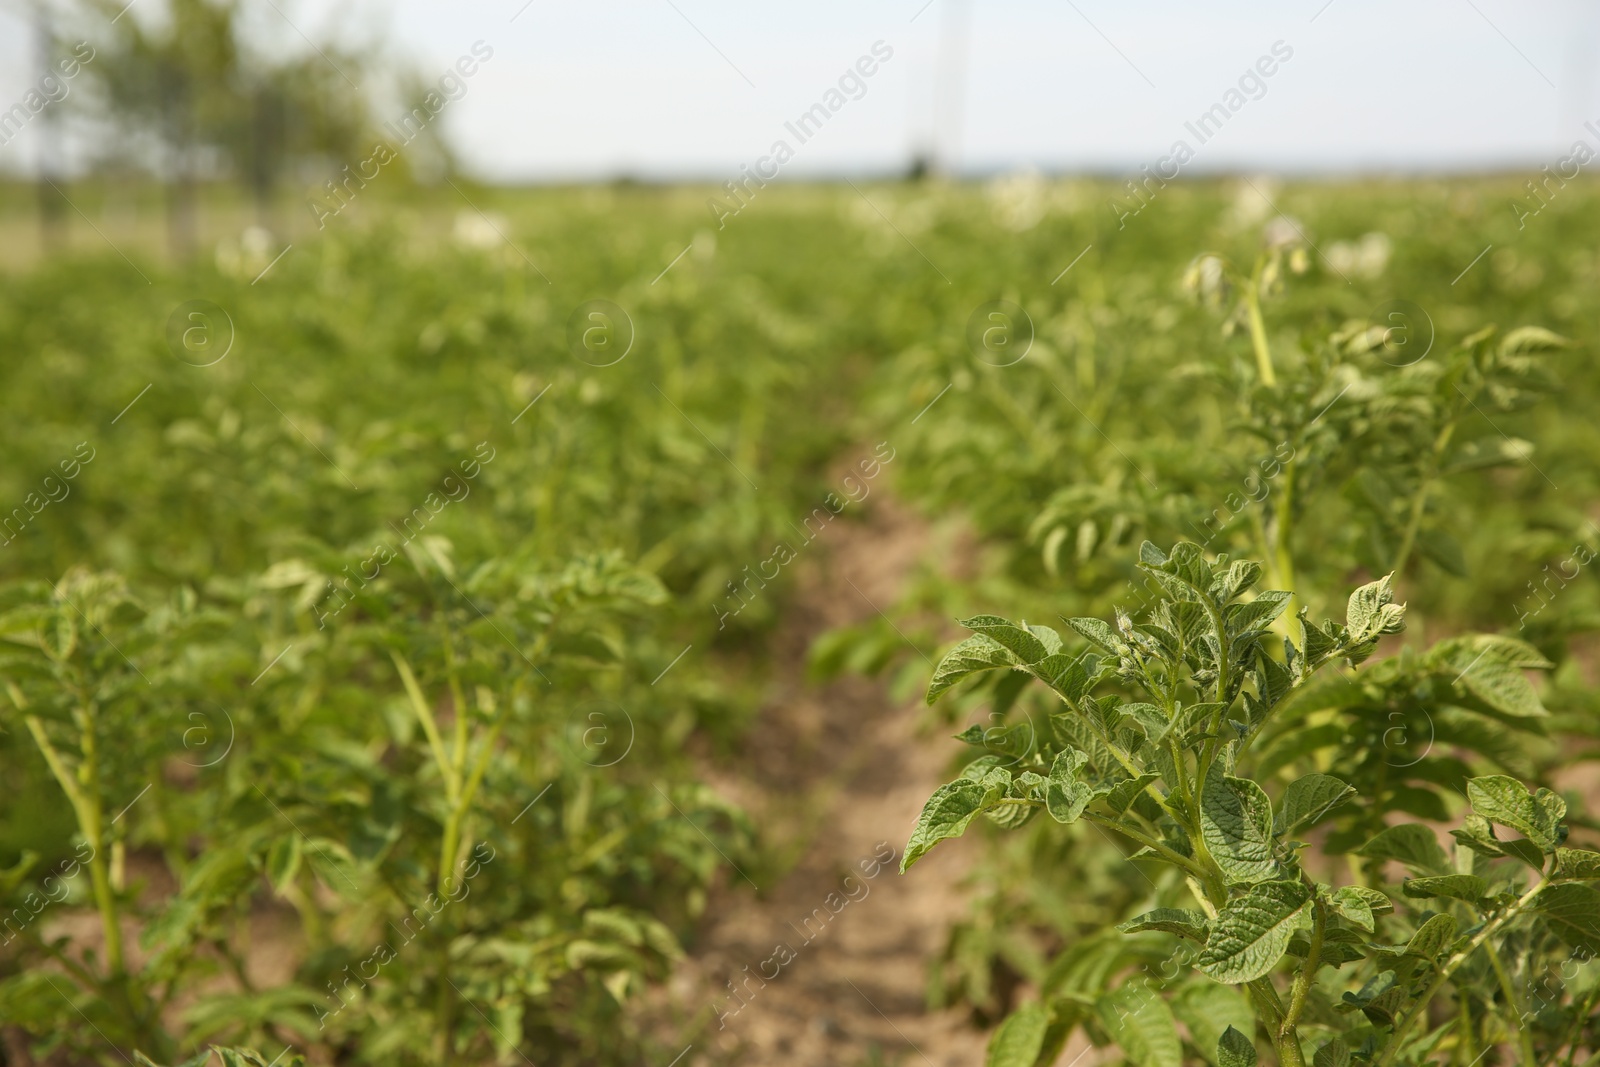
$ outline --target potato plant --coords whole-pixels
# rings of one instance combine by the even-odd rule
[[[7,719],[26,729],[71,805],[85,873],[66,871],[61,895],[45,880],[46,899],[70,909],[77,899],[93,905],[100,934],[91,948],[44,935],[51,915],[7,926],[8,949],[34,965],[0,985],[5,1017],[90,1056],[124,1045],[164,1058],[218,1035],[383,1057],[428,1052],[433,1062],[558,1036],[566,1026],[553,1004],[576,1001],[591,1018],[607,1014],[678,956],[682,903],[650,901],[647,887],[673,883],[685,894],[712,875],[699,831],[679,811],[743,832],[738,817],[704,791],[681,786],[642,797],[596,783],[566,744],[566,723],[540,710],[548,692],[594,682],[628,637],[627,618],[661,601],[659,585],[613,557],[583,558],[550,575],[498,560],[456,575],[443,544],[409,558],[381,591],[372,588],[335,638],[310,651],[304,677],[260,675],[261,705],[234,713],[225,739],[206,697],[231,680],[245,687],[263,660],[227,614],[182,594],[169,604],[147,605],[114,574],[71,572],[58,583],[13,587],[0,625],[6,639]],[[263,987],[249,973],[253,907],[264,886],[294,914],[312,949],[293,983]],[[204,792],[175,789],[173,759],[197,768]],[[128,854],[140,849],[159,853],[164,870],[129,873]],[[5,877],[20,888],[39,856],[27,855]],[[157,897],[141,890],[151,877],[170,881],[176,892]],[[232,992],[195,995],[219,976],[232,980]],[[266,739],[274,717],[297,742]]]
[[[763,870],[750,821],[702,782],[697,762],[727,751],[756,701],[761,665],[712,660],[718,640],[739,656],[786,603],[782,584],[720,635],[710,606],[742,565],[770,554],[773,530],[811,506],[847,431],[837,416],[789,427],[772,415],[794,407],[822,411],[849,377],[844,327],[806,309],[826,295],[781,269],[795,251],[832,240],[777,218],[742,228],[768,237],[713,261],[689,255],[662,279],[654,248],[702,225],[698,201],[680,211],[592,190],[531,202],[518,224],[540,230],[567,263],[550,288],[515,254],[413,246],[402,213],[295,248],[260,285],[200,263],[169,270],[141,262],[154,291],[118,257],[43,263],[0,293],[0,345],[21,355],[0,367],[0,410],[34,430],[10,440],[0,487],[23,510],[0,557],[0,779],[10,799],[0,814],[0,1040],[38,1056],[118,1065],[138,1052],[167,1065],[219,1048],[253,1047],[266,1063],[478,1063],[527,1055],[541,1063],[635,1063],[712,1021],[708,1011],[653,1031],[641,1007],[676,964],[719,883]],[[567,317],[596,292],[610,293],[649,340],[616,366],[594,367],[568,350]],[[161,329],[176,304],[197,294],[227,306],[238,334],[230,356],[202,369],[173,357]],[[701,313],[700,292],[728,284],[743,296],[716,316]],[[722,351],[779,353],[729,375]]]
[[[1199,203],[1172,218],[1198,246],[1223,249],[1188,260],[1166,258],[1134,232],[1094,243],[1103,270],[1082,277],[1071,295],[1020,282],[1018,299],[1032,317],[1033,347],[1015,365],[990,366],[956,344],[909,343],[885,373],[895,390],[951,381],[941,424],[925,418],[909,437],[897,487],[938,520],[957,515],[984,536],[977,576],[927,573],[894,615],[827,635],[813,652],[818,672],[896,670],[896,692],[912,693],[923,670],[901,633],[927,648],[945,638],[942,620],[970,612],[975,595],[1038,616],[1071,599],[1082,613],[1150,603],[1151,592],[1128,561],[1140,539],[1196,541],[1209,552],[1261,559],[1269,586],[1291,590],[1316,613],[1365,576],[1390,572],[1424,633],[1504,626],[1549,660],[1551,714],[1490,719],[1430,711],[1409,696],[1410,674],[1390,665],[1366,676],[1364,686],[1317,686],[1269,740],[1272,754],[1375,774],[1380,804],[1439,821],[1471,772],[1507,773],[1537,784],[1593,755],[1572,737],[1595,737],[1592,694],[1570,645],[1595,628],[1594,593],[1580,570],[1600,540],[1581,505],[1593,496],[1582,458],[1590,448],[1551,393],[1589,389],[1587,370],[1565,339],[1545,327],[1485,328],[1484,313],[1528,317],[1582,332],[1563,299],[1529,305],[1490,283],[1468,298],[1413,264],[1388,278],[1344,277],[1280,220],[1257,229],[1199,228]],[[968,1002],[980,1024],[1006,1014],[1020,981],[1043,982],[1054,951],[1120,919],[1145,887],[1142,876],[1034,830],[994,843],[991,861],[977,870],[974,914],[954,928],[931,985],[936,1003]],[[939,722],[995,724],[1048,713],[1011,678],[953,693],[933,715]],[[1478,654],[1465,638],[1433,649],[1431,686],[1446,687]],[[1439,215],[1440,204],[1418,194],[1379,218],[1397,234]],[[1323,249],[1341,211],[1333,200],[1296,197]],[[1321,718],[1342,706],[1359,728],[1338,730]],[[1434,256],[1439,246],[1411,229],[1413,253]],[[1427,306],[1392,300],[1399,291]],[[1276,624],[1288,634],[1292,608]]]
[[[1106,838],[1077,847],[1127,846],[1150,885],[1143,910],[1107,932],[1070,946],[1053,965],[1040,999],[1015,1012],[994,1036],[989,1061],[997,1067],[1050,1063],[1077,1026],[1144,1067],[1176,1067],[1192,1054],[1223,1067],[1252,1065],[1266,1052],[1283,1065],[1474,1063],[1489,1049],[1507,1044],[1525,1065],[1560,1062],[1596,1048],[1592,1011],[1600,984],[1588,959],[1600,946],[1600,853],[1567,846],[1566,801],[1507,775],[1477,775],[1462,782],[1468,806],[1446,851],[1431,825],[1392,817],[1409,813],[1373,767],[1340,762],[1335,775],[1280,754],[1284,729],[1321,703],[1298,706],[1330,670],[1353,672],[1405,623],[1386,576],[1351,593],[1344,623],[1316,622],[1301,608],[1286,639],[1272,629],[1293,597],[1288,590],[1254,590],[1263,570],[1256,562],[1207,558],[1198,545],[1180,541],[1169,554],[1146,542],[1138,564],[1155,589],[1154,602],[1136,617],[1066,619],[1077,649],[1051,628],[980,615],[963,623],[975,632],[941,659],[927,692],[928,701],[994,670],[1048,687],[1056,709],[1010,728],[970,729],[961,739],[986,750],[929,799],[906,848],[903,871],[940,841],[961,835],[979,815],[1009,830],[1043,814],[1060,825],[1089,824]],[[1547,666],[1534,650],[1511,639],[1479,635],[1355,673],[1345,684],[1403,688],[1422,709],[1492,721],[1544,714],[1522,670]],[[1363,716],[1341,710],[1328,723],[1346,731]],[[1450,680],[1464,649],[1475,659]]]

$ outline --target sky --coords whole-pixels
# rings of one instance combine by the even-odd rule
[[[444,131],[471,174],[490,181],[539,182],[635,177],[732,179],[785,142],[793,154],[780,169],[784,178],[899,172],[920,154],[955,172],[985,174],[1025,169],[1126,174],[1157,165],[1181,138],[1194,153],[1188,170],[1339,174],[1536,168],[1564,156],[1591,119],[1600,130],[1600,5],[1579,0],[1313,0],[1118,3],[1113,0],[833,0],[755,4],[718,0],[389,0],[269,0],[261,31],[285,47],[375,27],[430,80],[443,76],[474,47],[492,52],[444,111]],[[22,96],[33,79],[26,25],[15,15],[21,0],[0,0],[0,110]],[[818,104],[837,107],[804,142],[785,126]],[[33,148],[27,133],[0,149],[0,168],[25,169]],[[1219,102],[1232,111],[1203,143],[1187,126]],[[159,0],[135,0],[130,18],[159,14]]]

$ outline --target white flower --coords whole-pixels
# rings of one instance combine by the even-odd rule
[[[1376,278],[1385,271],[1392,249],[1392,242],[1383,233],[1371,232],[1364,235],[1356,242],[1338,241],[1329,246],[1327,253],[1328,262],[1338,273],[1366,278]]]
[[[481,214],[475,211],[462,210],[456,215],[452,232],[453,241],[460,247],[478,250],[490,250],[502,243],[509,226],[508,219],[497,213]]]

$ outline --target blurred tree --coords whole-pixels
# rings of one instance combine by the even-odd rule
[[[44,108],[39,114],[36,171],[41,244],[48,251],[60,248],[64,242],[66,204],[56,182],[64,179],[61,175],[61,134],[58,109]],[[50,10],[42,4],[34,8],[36,85],[45,85],[55,74],[53,64],[57,57]]]
[[[155,173],[165,185],[169,239],[175,255],[190,254],[196,238],[196,187],[201,180],[240,179],[254,199],[258,223],[272,227],[276,192],[287,177],[334,173],[345,163],[369,152],[377,131],[373,97],[363,85],[372,80],[408,83],[415,79],[374,48],[358,53],[330,40],[311,41],[309,54],[290,54],[264,44],[259,26],[287,18],[271,0],[166,0],[163,8],[132,12],[124,0],[83,0],[87,24],[111,27],[94,34],[98,55],[84,70],[97,89],[87,107],[115,130],[105,162],[131,162]]]

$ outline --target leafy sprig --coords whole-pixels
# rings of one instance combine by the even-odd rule
[[[1369,782],[1311,770],[1269,795],[1278,775],[1250,776],[1263,759],[1258,744],[1326,668],[1339,664],[1348,683],[1383,640],[1404,630],[1404,605],[1395,603],[1389,577],[1368,583],[1350,594],[1343,623],[1297,615],[1299,641],[1279,637],[1273,626],[1291,599],[1285,590],[1255,590],[1262,568],[1249,561],[1209,560],[1198,545],[1180,542],[1169,554],[1146,542],[1138,564],[1161,592],[1142,617],[1063,620],[1083,646],[1074,650],[1055,629],[983,615],[964,621],[973,632],[936,666],[927,696],[930,703],[958,685],[982,685],[991,672],[1020,673],[1047,686],[1059,704],[1032,729],[970,732],[962,740],[992,748],[929,798],[901,861],[905,871],[939,842],[962,835],[979,815],[1009,830],[1044,812],[1058,824],[1089,823],[1138,846],[1128,859],[1167,871],[1155,894],[1164,903],[1121,924],[1124,935],[1173,937],[1192,946],[1191,968],[1213,982],[1243,988],[1257,1027],[1282,1064],[1304,1065],[1312,1032],[1324,1038],[1317,1060],[1419,1063],[1441,1036],[1412,1032],[1428,1007],[1461,972],[1516,945],[1549,954],[1553,944],[1584,953],[1600,950],[1600,853],[1565,847],[1565,801],[1502,774],[1472,777],[1463,783],[1470,808],[1451,857],[1422,823],[1403,823],[1375,831],[1353,850],[1369,863],[1370,881],[1337,886],[1326,880],[1326,856],[1293,836],[1322,822],[1370,813]],[[1046,1063],[1074,1024],[1083,1023],[1144,1065],[1169,1062],[1147,1027],[1106,1026],[1083,1014],[1083,1001],[1057,993],[997,1033],[990,1059],[996,1065]],[[1543,661],[1517,642],[1501,638],[1473,641],[1489,673],[1451,698],[1493,714],[1526,700],[1512,678]],[[1483,1020],[1505,1016],[1519,1001],[1507,978],[1484,1013],[1457,1024],[1456,1040],[1481,1044],[1500,1035]],[[1200,1053],[1215,1063],[1255,1061],[1249,1036],[1235,1027]],[[1422,658],[1421,676],[1460,653],[1460,640]],[[1126,982],[1093,1000],[1098,1019],[1129,994]],[[1415,874],[1395,887],[1381,882],[1382,868],[1392,860]],[[1180,886],[1195,907],[1173,907]],[[1496,837],[1496,825],[1521,836]],[[1420,693],[1443,698],[1442,686]]]

